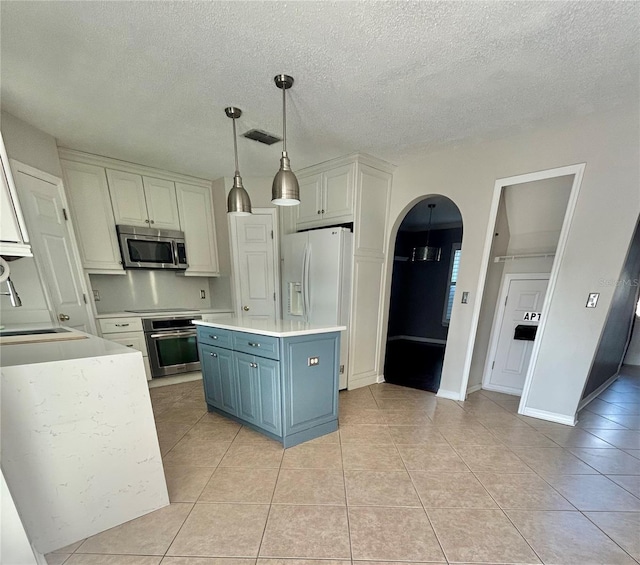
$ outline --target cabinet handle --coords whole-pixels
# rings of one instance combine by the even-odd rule
[[[150,220],[150,224],[154,224],[155,223],[154,220]]]
[[[254,362],[250,363],[250,367],[256,368],[258,367],[257,363],[252,363]]]
[[[320,215],[321,213],[320,209],[319,211],[318,209],[317,214]]]
[[[145,223],[149,223],[149,220],[147,219],[146,218]]]
[[[209,337],[210,339],[217,340],[218,338],[219,337],[215,335],[211,335],[210,333]]]
[[[213,357],[217,357],[219,355],[216,353],[211,353],[209,354]]]
[[[321,213],[324,214],[325,212],[324,208],[323,210],[322,208]]]
[[[260,343],[248,342],[248,345],[252,347],[260,347]]]
[[[134,346],[134,344],[127,344],[126,347],[133,348]]]
[[[127,327],[131,324],[129,323],[120,323],[122,324],[116,323],[115,326],[118,327]]]

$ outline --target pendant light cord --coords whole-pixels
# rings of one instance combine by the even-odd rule
[[[430,213],[429,224],[428,228],[426,246],[428,250],[429,244],[432,219],[433,207],[430,206]]]
[[[236,125],[236,119],[234,118],[232,119],[233,125],[234,149],[235,161],[235,176],[239,176],[238,152],[237,146]]]
[[[287,150],[286,147],[286,88],[282,88],[283,96],[283,151],[285,154]]]

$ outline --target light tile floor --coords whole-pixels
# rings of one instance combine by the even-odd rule
[[[583,411],[575,429],[517,415],[518,398],[485,391],[472,394],[465,403],[439,399],[430,393],[384,384],[340,394],[340,431],[284,451],[279,444],[220,416],[207,413],[200,381],[150,390],[172,505],[46,556],[50,565],[309,565],[321,559],[316,565],[357,565],[357,561],[382,562],[595,565],[627,565],[640,560],[640,371],[625,367],[622,377]]]

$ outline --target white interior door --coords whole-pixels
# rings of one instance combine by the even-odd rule
[[[14,167],[15,179],[19,197],[30,235],[33,252],[47,291],[55,317],[64,325],[90,333],[95,333],[94,323],[86,301],[86,290],[78,257],[69,227],[69,216],[65,209],[66,205],[61,181],[31,168],[16,163]]]
[[[276,249],[274,237],[274,217],[272,213],[262,214],[254,212],[251,216],[233,217],[233,221],[235,249],[234,255],[236,280],[235,284],[237,309],[239,314],[250,319],[276,319],[278,303],[276,293],[277,288]]]
[[[507,286],[506,293],[506,298],[502,298],[502,315],[494,331],[497,332],[492,341],[494,345],[493,354],[490,358],[491,362],[485,375],[483,388],[510,394],[521,395],[534,342],[514,338],[517,326],[521,325],[530,326],[538,326],[540,314],[548,285],[548,278],[518,279],[506,279],[504,285]]]

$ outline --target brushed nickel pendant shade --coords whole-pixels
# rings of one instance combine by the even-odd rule
[[[250,198],[247,192],[243,186],[242,179],[239,172],[237,143],[236,126],[235,120],[241,116],[243,112],[238,108],[228,106],[225,110],[226,115],[233,120],[233,133],[235,161],[235,172],[233,185],[228,195],[227,204],[227,213],[231,215],[242,216],[246,216],[250,215],[252,211]]]
[[[429,216],[429,220],[426,241],[426,246],[415,247],[412,249],[411,260],[413,262],[439,262],[441,259],[441,247],[429,246],[430,237],[431,233],[432,219],[433,212],[436,205],[432,203],[427,205],[430,213]]]
[[[283,146],[282,155],[280,161],[280,168],[273,181],[272,188],[272,203],[281,206],[291,206],[300,204],[299,185],[297,179],[291,168],[286,146],[286,90],[292,87],[294,80],[291,76],[282,74],[274,77],[274,81],[277,87],[282,89],[283,97]]]

